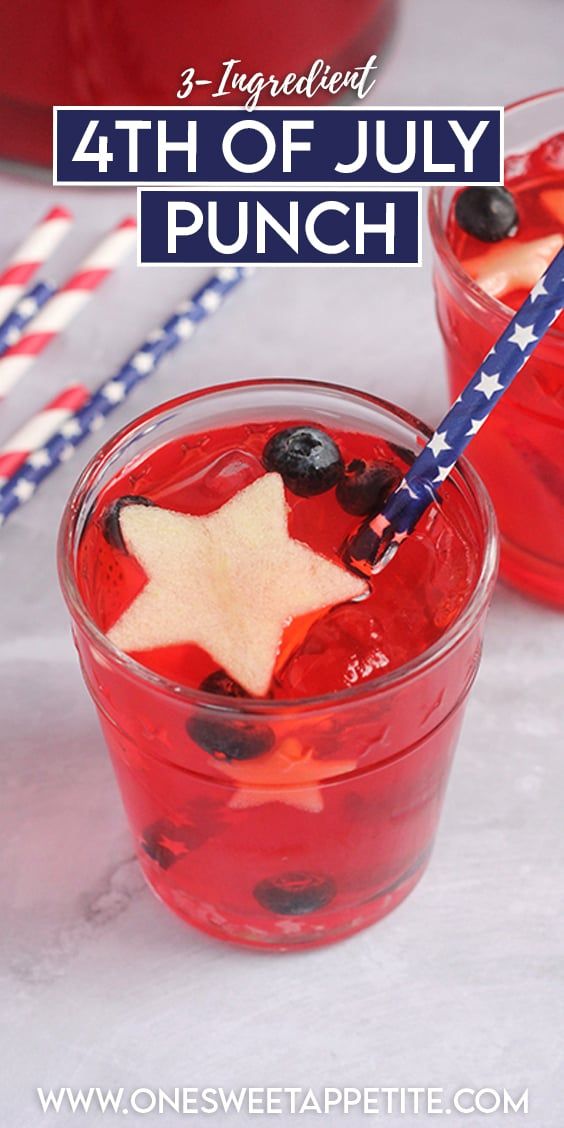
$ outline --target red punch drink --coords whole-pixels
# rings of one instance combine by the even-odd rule
[[[199,104],[233,107],[243,104],[249,95],[231,80],[232,70],[250,77],[258,72],[283,79],[288,73],[307,74],[318,57],[334,72],[344,73],[364,65],[373,53],[378,55],[378,66],[395,22],[397,0],[288,0],[281,4],[265,4],[263,0],[222,0],[221,6],[205,0],[168,0],[164,12],[156,12],[153,0],[120,0],[116,3],[93,0],[51,0],[45,18],[37,19],[34,0],[26,0],[14,5],[0,5],[0,41],[2,45],[2,67],[0,71],[0,156],[51,164],[52,105],[130,105],[190,107]],[[299,96],[279,99],[276,105],[312,104]],[[331,101],[331,94],[321,88],[314,101]],[[190,78],[200,83],[188,99]],[[226,75],[229,79],[222,94],[220,85]],[[233,59],[234,68],[225,67]]]
[[[506,149],[505,188],[472,189],[457,193],[434,190],[429,216],[437,255],[435,277],[438,319],[444,341],[451,394],[456,397],[522,301],[564,242],[564,92],[555,92],[512,107],[506,114]],[[564,317],[560,317],[468,451],[491,494],[501,526],[501,575],[525,593],[564,608]]]
[[[415,886],[429,859],[466,697],[477,671],[484,620],[497,568],[495,526],[487,496],[468,467],[456,472],[397,556],[370,585],[344,568],[340,550],[348,537],[400,481],[425,433],[413,418],[372,397],[326,385],[280,381],[233,385],[188,396],[154,411],[119,434],[87,468],[67,509],[61,534],[61,576],[86,681],[97,707],[145,875],[161,899],[183,918],[211,933],[243,944],[280,949],[331,942],[364,927],[391,911]]]

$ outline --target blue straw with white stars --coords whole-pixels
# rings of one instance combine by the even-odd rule
[[[364,524],[350,539],[345,551],[345,557],[350,567],[364,575],[376,574],[389,562],[403,540],[409,535],[440,489],[468,445],[484,424],[505,392],[564,308],[564,248],[562,248],[522,305],[506,329],[441,422],[432,437],[415,460],[397,489],[389,496],[382,511]]]
[[[24,328],[33,318],[36,314],[56,292],[57,288],[52,282],[40,281],[22,296],[0,326],[0,357],[11,347],[17,343],[21,336]]]
[[[45,444],[31,454],[18,470],[0,489],[0,526],[4,525],[9,516],[31,499],[42,482],[73,455],[76,448],[90,435],[102,426],[107,416],[117,409],[139,384],[151,375],[166,355],[192,336],[199,324],[221,307],[225,298],[251,271],[247,267],[224,267],[206,281],[191,298],[180,305],[162,326],[153,331],[112,378],[105,380],[79,410],[73,414]]]

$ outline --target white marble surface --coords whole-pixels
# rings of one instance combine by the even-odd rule
[[[561,617],[500,587],[495,597],[481,670],[467,715],[434,860],[421,886],[390,919],[344,944],[312,954],[270,957],[235,951],[186,928],[157,904],[141,881],[101,737],[80,677],[55,576],[54,540],[62,505],[79,468],[94,451],[93,439],[5,529],[1,538],[2,832],[2,993],[6,1037],[0,1060],[2,1123],[11,1128],[84,1122],[68,1113],[42,1118],[35,1095],[35,1086],[312,1085],[469,1085],[529,1089],[534,1128],[561,1128],[564,1115],[562,1080],[562,949],[563,625]],[[354,384],[400,401],[432,423],[446,403],[439,343],[434,322],[427,247],[424,271],[264,270],[116,415],[116,424],[185,389],[246,376],[311,376]],[[562,81],[562,0],[405,0],[403,23],[379,78],[378,101],[391,104],[507,102]],[[69,380],[102,378],[203,272],[137,272],[131,264],[30,374],[2,410],[0,440],[37,404]],[[56,198],[68,201],[79,218],[75,236],[57,257],[61,272],[113,219],[134,206],[128,191],[58,191],[5,170],[0,176],[0,262],[29,220]],[[176,1124],[183,1118],[131,1115],[127,1123]],[[429,1118],[381,1118],[398,1126]],[[497,1127],[512,1118],[483,1118]]]

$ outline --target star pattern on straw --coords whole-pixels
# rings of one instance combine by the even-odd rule
[[[472,419],[471,422],[470,428],[466,431],[466,435],[469,436],[476,435],[479,431],[485,422],[487,418],[487,416],[482,419]]]
[[[104,426],[109,415],[120,408],[121,404],[146,377],[151,377],[165,356],[185,340],[190,339],[197,327],[218,309],[243,278],[252,273],[252,269],[236,266],[226,266],[206,280],[192,297],[182,302],[165,322],[151,331],[133,355],[122,365],[111,379],[103,382],[74,413],[57,427],[43,445],[30,453],[14,474],[0,484],[0,526],[4,525],[8,518],[31,498],[43,481],[55,471],[89,435],[94,434]],[[41,300],[36,296],[38,308],[51,298],[55,288],[40,282]],[[123,241],[123,227],[134,229],[130,221],[125,221],[108,242]],[[14,334],[21,340],[21,330],[14,325]],[[6,335],[3,339],[4,346],[9,343]]]
[[[534,287],[531,293],[530,298],[531,304],[534,304],[537,298],[547,294],[546,288],[544,284],[544,277],[541,277]]]
[[[447,432],[445,431],[440,432],[436,431],[428,444],[428,446],[435,456],[439,455],[444,451],[450,450],[451,448],[450,444],[446,442],[446,436]]]
[[[527,347],[527,346],[538,339],[533,331],[533,327],[529,325],[525,326],[517,324],[513,334],[509,339],[509,341],[515,343],[523,352]]]
[[[103,396],[111,403],[116,404],[125,399],[126,393],[126,389],[125,385],[122,381],[112,380],[106,384],[102,390]]]
[[[153,355],[147,351],[140,351],[133,356],[130,363],[137,373],[144,375],[150,373],[154,367],[155,361]]]
[[[409,469],[400,485],[388,498],[382,510],[369,524],[375,539],[352,540],[349,545],[350,558],[362,574],[378,571],[381,561],[391,558],[392,551],[413,529],[430,502],[434,500],[470,441],[476,436],[508,386],[527,362],[537,343],[561,313],[564,306],[564,250],[559,250],[563,241],[559,237],[544,242],[541,249],[544,256],[551,251],[556,256],[540,279],[538,267],[540,259],[536,259],[532,278],[530,294],[436,429],[431,438]],[[517,264],[522,265],[523,244]],[[393,537],[388,535],[391,526]]]
[[[499,381],[499,372],[488,374],[482,371],[480,380],[475,386],[475,390],[482,393],[489,401],[495,393],[503,388],[503,384]]]
[[[29,319],[38,311],[38,303],[33,297],[25,297],[21,299],[16,308],[18,315],[24,318]]]
[[[176,333],[181,340],[186,340],[194,334],[196,327],[193,321],[188,317],[182,317],[178,322],[176,328]]]
[[[82,432],[81,424],[74,418],[70,418],[61,426],[60,433],[64,438],[69,439],[80,436]]]
[[[47,451],[43,449],[40,449],[31,453],[29,457],[29,464],[35,469],[51,466],[51,460]]]

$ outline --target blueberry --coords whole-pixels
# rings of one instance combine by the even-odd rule
[[[249,696],[244,689],[222,669],[218,669],[210,674],[201,682],[200,689],[208,693],[240,698]]]
[[[168,869],[191,850],[201,845],[207,836],[189,823],[179,825],[167,819],[161,819],[145,829],[141,839],[141,847],[145,853],[163,869]]]
[[[257,758],[271,749],[274,743],[274,734],[270,727],[264,724],[242,721],[212,720],[197,716],[189,719],[186,725],[188,735],[205,751],[216,759],[230,761],[243,761]]]
[[[300,496],[309,497],[323,493],[335,486],[342,473],[343,465],[339,450],[332,438],[325,432],[317,428],[305,425],[285,429],[272,436],[266,444],[263,454],[263,462],[267,471],[275,471],[281,475],[286,486],[294,493]]]
[[[517,229],[519,220],[518,214],[512,194],[504,187],[476,187],[468,187],[460,193],[455,204],[455,217],[460,227],[467,233],[484,242],[491,243],[498,242]]]
[[[372,515],[380,511],[390,492],[398,486],[403,474],[392,462],[366,462],[358,458],[348,464],[343,476],[337,485],[336,494],[338,502],[346,512],[359,516]]]
[[[266,879],[258,883],[253,891],[254,897],[262,907],[275,914],[296,916],[309,914],[324,907],[333,900],[336,894],[336,885],[330,877],[300,872],[281,874],[274,879]]]
[[[154,502],[142,495],[124,495],[109,505],[102,516],[102,528],[104,536],[111,546],[121,551],[127,551],[120,525],[120,515],[123,508],[130,505],[141,505],[147,507],[153,506]]]

